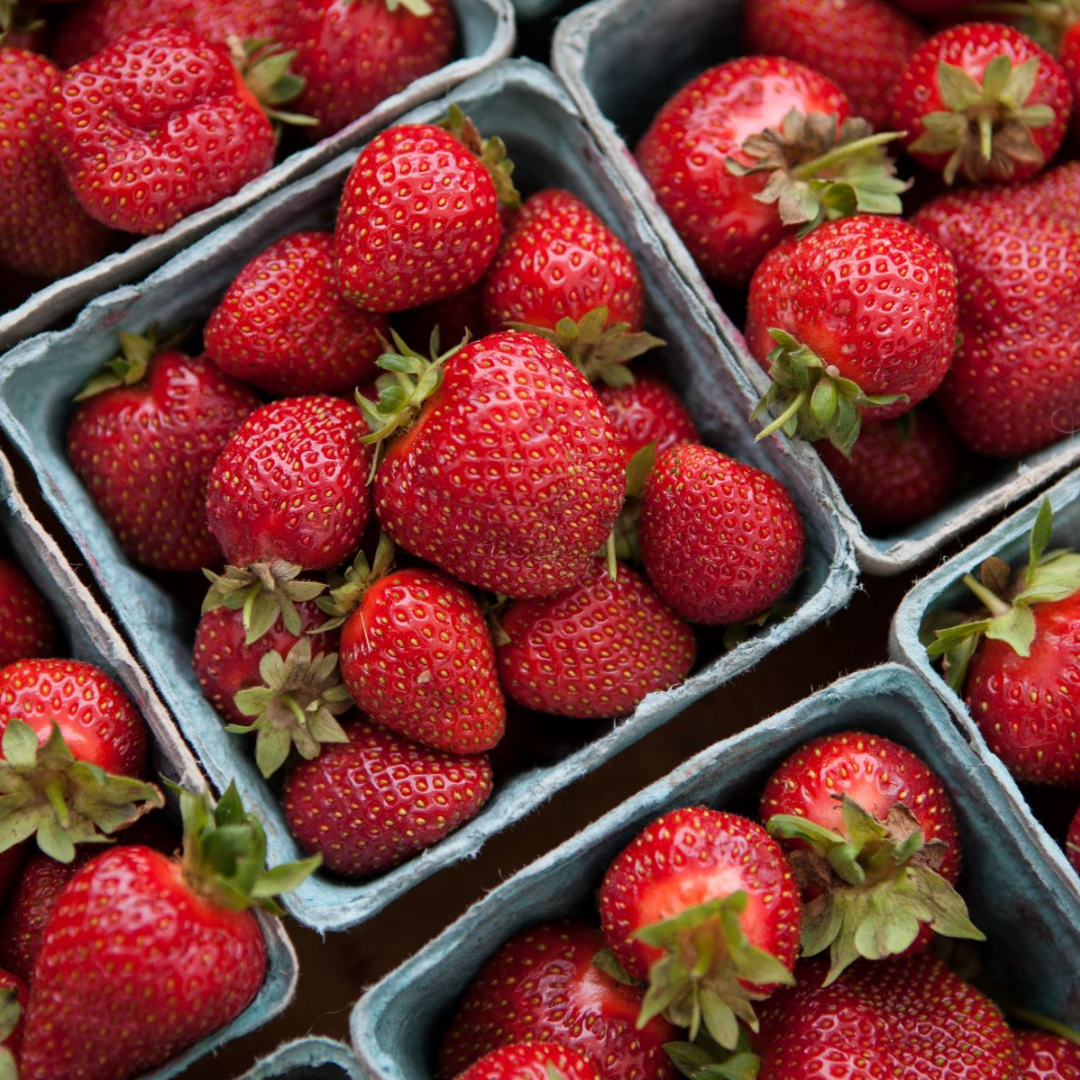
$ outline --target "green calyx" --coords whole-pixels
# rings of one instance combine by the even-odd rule
[[[25,18],[25,12],[21,12],[19,0],[0,0],[0,46],[6,45],[5,39],[9,33],[28,33],[37,31],[45,26],[45,20],[37,17]]]
[[[1029,555],[1026,568],[1015,575],[1002,559],[992,558],[983,563],[978,580],[968,573],[962,580],[982,603],[983,608],[975,617],[944,628],[934,627],[934,637],[926,649],[931,658],[943,657],[943,672],[949,685],[958,692],[962,689],[968,665],[983,637],[1005,642],[1021,657],[1028,657],[1035,634],[1034,605],[1065,599],[1080,590],[1080,554],[1067,549],[1047,551],[1053,529],[1053,511],[1049,500],[1045,498],[1037,516],[1029,541]]]
[[[267,847],[265,831],[259,819],[245,809],[233,782],[214,807],[207,792],[196,793],[170,783],[170,790],[179,797],[184,830],[182,865],[186,880],[194,890],[223,906],[235,910],[244,910],[254,906],[276,915],[284,914],[274,897],[298,887],[322,863],[321,855],[266,870]]]
[[[1054,122],[1054,110],[1048,105],[1026,105],[1038,76],[1039,59],[1033,58],[1014,68],[1009,56],[999,54],[986,66],[981,83],[959,67],[938,61],[938,86],[945,109],[923,116],[924,133],[909,146],[912,151],[930,154],[950,154],[943,175],[950,184],[961,171],[968,180],[977,182],[992,174],[994,178],[1008,180],[1019,163],[1042,166],[1045,157],[1032,138],[1032,129],[1048,126]]]
[[[21,1008],[17,993],[13,988],[0,989],[0,1080],[18,1080],[18,1072],[16,1060],[11,1050],[4,1045],[17,1028],[21,1015]]]
[[[279,137],[283,126],[302,127],[315,126],[318,122],[316,118],[302,114],[284,111],[280,107],[295,99],[304,89],[305,79],[292,71],[291,66],[297,55],[296,50],[282,50],[280,46],[268,39],[241,40],[232,36],[227,42],[235,65]]]
[[[318,757],[323,744],[348,742],[348,737],[334,718],[353,706],[353,701],[340,679],[337,653],[325,653],[313,659],[311,639],[305,636],[294,645],[286,658],[276,651],[269,651],[260,659],[259,671],[265,685],[244,689],[237,693],[234,701],[241,713],[254,719],[250,725],[227,725],[227,731],[238,733],[256,732],[255,762],[264,777],[270,777],[284,764],[293,747],[305,761]]]
[[[849,455],[861,429],[861,410],[908,400],[906,395],[865,395],[856,382],[841,376],[835,366],[827,364],[808,347],[784,330],[773,328],[769,332],[778,345],[769,354],[771,386],[752,411],[750,419],[757,419],[779,408],[779,415],[757,434],[757,441],[782,430],[790,436],[813,440],[826,438],[845,456]]]
[[[519,209],[523,201],[512,180],[514,164],[507,156],[505,143],[500,137],[483,138],[470,118],[465,115],[457,105],[450,104],[447,116],[437,122],[437,126],[442,127],[477,157],[491,176],[501,205],[510,209]]]
[[[369,561],[363,550],[358,553],[352,566],[347,569],[343,575],[332,580],[329,595],[321,598],[317,601],[319,608],[331,617],[315,632],[322,633],[337,629],[343,624],[351,612],[357,608],[367,591],[375,582],[388,574],[394,564],[395,550],[394,544],[387,534],[381,533],[373,559]]]
[[[746,1030],[740,1029],[738,1042],[735,1048],[728,1050],[722,1047],[703,1030],[693,1042],[673,1042],[665,1044],[664,1049],[667,1055],[680,1074],[691,1080],[757,1080],[761,1060],[752,1052]]]
[[[387,10],[392,14],[399,10],[403,10],[416,17],[429,17],[434,10],[427,0],[384,0]]]
[[[323,582],[296,580],[303,568],[281,560],[259,560],[247,567],[226,566],[224,574],[219,575],[207,569],[202,572],[212,584],[200,609],[205,614],[222,607],[243,612],[243,626],[246,632],[245,644],[252,645],[269,631],[280,617],[286,630],[295,636],[300,636],[302,624],[296,604],[316,599],[327,589]]]
[[[783,224],[803,226],[798,235],[803,236],[822,222],[838,220],[858,213],[899,214],[903,211],[900,196],[912,183],[895,177],[895,161],[886,154],[884,145],[902,136],[902,132],[874,133],[869,121],[851,117],[840,123],[836,114],[803,113],[793,108],[784,118],[779,130],[769,128],[750,137],[740,149],[751,160],[749,164],[729,156],[725,167],[735,177],[768,172],[766,187],[753,198],[767,204],[776,204]]]
[[[622,508],[611,535],[609,543],[612,558],[637,565],[641,564],[639,537],[640,504],[646,480],[654,465],[656,456],[654,440],[641,448],[628,460],[626,471],[626,491]]]
[[[642,928],[634,936],[665,953],[649,970],[649,985],[637,1023],[639,1029],[660,1013],[677,1025],[688,1028],[692,1042],[703,1028],[726,1050],[738,1047],[740,1021],[756,1032],[758,1024],[751,1002],[767,996],[745,985],[793,984],[792,973],[774,956],[749,944],[740,921],[747,904],[747,893],[742,891],[690,908],[671,919]]]
[[[980,4],[980,11],[984,6],[988,8],[988,15],[1007,19],[1026,35],[1055,56],[1059,56],[1062,40],[1067,32],[1080,18],[1080,0],[1014,0],[1010,3],[1004,0],[998,3]]]
[[[938,872],[946,847],[942,841],[927,841],[916,817],[902,804],[894,805],[883,823],[846,795],[841,799],[845,836],[794,815],[774,815],[765,826],[774,839],[801,841],[804,846],[788,853],[801,890],[814,896],[803,907],[802,955],[813,956],[829,950],[831,965],[824,985],[830,984],[859,957],[875,960],[902,954],[914,941],[924,923],[942,936],[983,941],[985,936],[970,922],[964,900]]]
[[[122,331],[118,335],[121,352],[109,360],[73,400],[80,401],[88,399],[108,390],[123,386],[131,386],[142,382],[151,361],[155,356],[179,343],[187,332],[183,328],[166,331],[159,336],[158,327],[155,323],[141,335]]]
[[[591,383],[602,381],[610,387],[632,386],[634,379],[628,363],[651,349],[664,346],[667,342],[647,332],[631,332],[627,323],[608,325],[609,311],[605,304],[591,310],[576,322],[568,317],[560,319],[553,330],[528,324],[512,322],[506,325],[511,329],[534,333],[546,339],[563,352]]]
[[[114,775],[74,757],[55,722],[48,740],[40,747],[34,731],[22,719],[9,721],[0,744],[4,760],[0,762],[0,851],[5,851],[34,835],[40,850],[58,862],[69,863],[75,858],[75,846],[80,843],[107,843],[108,836],[164,803],[160,790],[152,784],[128,777]]]

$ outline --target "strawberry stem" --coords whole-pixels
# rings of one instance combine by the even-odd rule
[[[839,146],[820,156],[792,169],[791,174],[796,180],[810,180],[826,169],[831,168],[866,149],[882,145],[904,136],[907,132],[885,132],[871,135],[848,144]]]
[[[59,778],[54,778],[43,784],[43,791],[48,801],[51,806],[62,829],[66,830],[71,827],[71,814],[64,797],[63,784]]]
[[[993,617],[998,617],[1009,614],[1012,606],[1001,599],[969,573],[964,576],[963,582],[970,590],[987,608]]]
[[[792,398],[790,403],[781,414],[757,434],[754,441],[760,441],[782,429],[793,419],[797,416],[809,398],[809,393],[805,391],[800,391]]]

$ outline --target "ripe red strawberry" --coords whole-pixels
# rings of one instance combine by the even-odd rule
[[[579,582],[611,532],[623,500],[626,464],[613,425],[591,386],[558,349],[533,333],[505,331],[489,335],[431,364],[413,353],[393,361],[408,400],[363,406],[376,436],[388,437],[420,411],[413,425],[390,441],[375,478],[375,507],[381,526],[396,543],[468,584],[518,597],[550,596]]]
[[[375,374],[375,364],[389,330],[386,318],[361,311],[341,297],[337,285],[333,251],[334,240],[331,233],[309,232],[292,234],[277,241],[245,265],[209,318],[204,333],[206,352],[220,369],[275,396],[314,394],[346,394]]]
[[[768,368],[774,384],[755,410],[757,416],[776,405],[782,412],[761,434],[779,429],[811,439],[827,438],[846,453],[857,437],[863,411],[881,421],[901,414],[929,396],[945,379],[955,346],[958,308],[956,270],[948,252],[921,231],[898,219],[862,215],[823,225],[804,238],[788,240],[766,256],[751,282],[746,330],[748,348],[762,366]]]
[[[954,489],[961,467],[961,449],[957,439],[934,411],[920,408],[894,420],[864,424],[859,438],[847,457],[828,442],[820,442],[817,448],[823,462],[836,479],[846,499],[866,531],[875,534],[891,533],[922,521],[945,505]]]
[[[452,108],[447,130],[435,125],[401,125],[382,132],[362,150],[345,183],[335,231],[339,283],[346,298],[368,311],[392,312],[432,302],[461,292],[480,281],[496,252],[503,228],[499,212],[500,199],[514,204],[518,198],[509,179],[510,166],[500,139],[481,140],[473,124]],[[382,0],[360,0],[365,8]]]
[[[665,380],[655,374],[634,370],[632,384],[624,386],[599,385],[596,392],[609,415],[621,440],[628,460],[650,443],[655,443],[654,452],[657,457],[676,443],[699,442],[700,435],[692,416],[677,394]]]
[[[602,1080],[601,1076],[589,1062],[576,1052],[557,1045],[541,1043],[522,1043],[501,1047],[492,1051],[457,1076],[454,1080]]]
[[[1080,1047],[1065,1038],[1045,1032],[1024,1031],[1016,1033],[1016,1043],[1018,1066],[1017,1080],[1080,1080]]]
[[[604,1076],[629,1080],[674,1080],[677,1073],[662,1049],[677,1034],[674,1026],[656,1016],[640,1030],[635,1027],[644,996],[639,988],[619,982],[592,962],[605,943],[600,931],[579,922],[566,921],[532,927],[513,936],[487,961],[468,990],[441,1046],[437,1076],[449,1080],[487,1053],[500,1046],[521,1042],[555,1043],[580,1053]]]
[[[183,793],[181,803],[185,824],[183,862],[139,845],[121,846],[96,857],[80,870],[56,900],[35,965],[20,1064],[21,1080],[124,1080],[150,1070],[236,1018],[254,998],[265,978],[267,958],[263,934],[249,906],[257,905],[280,914],[272,895],[296,886],[314,867],[314,861],[278,868],[271,874],[251,871],[265,859],[265,836],[258,820],[246,814],[232,786],[213,811],[207,797]],[[229,828],[227,844],[219,829]]]
[[[220,562],[221,550],[206,521],[207,482],[213,464],[233,432],[259,404],[259,398],[246,387],[223,374],[204,357],[193,358],[173,349],[155,353],[154,337],[120,333],[122,353],[85,388],[67,429],[67,456],[127,555],[159,570],[188,571]]]
[[[347,742],[326,747],[316,760],[299,762],[288,776],[281,800],[288,828],[305,851],[321,855],[326,868],[347,878],[365,878],[394,867],[442,839],[478,813],[491,794],[492,771],[486,755],[457,755],[422,747],[375,725],[359,722],[346,725]]]
[[[783,485],[766,473],[701,445],[682,443],[661,454],[646,479],[640,507],[639,540],[644,569],[660,596],[687,620],[711,625],[743,622],[763,613],[786,594],[803,566],[805,536],[799,512]]]
[[[46,600],[24,571],[10,559],[0,558],[0,666],[6,666],[20,659],[49,656],[56,648],[57,632],[55,621]]]
[[[691,628],[660,599],[644,577],[626,565],[618,564],[614,581],[603,559],[595,559],[582,581],[552,598],[512,601],[499,618],[503,641],[497,648],[500,680],[508,695],[522,705],[542,712],[585,719],[618,717],[630,713],[647,694],[669,688],[683,681],[693,664],[697,649]]]
[[[784,840],[798,875],[804,902],[803,955],[815,955],[830,948],[829,983],[860,956],[878,960],[927,946],[934,932],[952,937],[984,939],[969,920],[963,900],[952,890],[961,868],[959,838],[951,800],[938,779],[916,755],[892,741],[862,732],[845,732],[807,742],[772,774],[761,797],[761,815],[771,835]]]
[[[929,39],[913,53],[897,83],[893,95],[893,126],[904,133],[909,152],[922,164],[943,174],[950,184],[959,174],[970,180],[1023,180],[1052,160],[1064,137],[1072,106],[1068,81],[1059,63],[1021,32],[1000,23],[971,23],[949,29]]]
[[[63,171],[48,147],[49,93],[62,77],[59,69],[44,57],[18,48],[0,48],[0,185],[5,193],[0,203],[0,266],[22,274],[49,280],[71,274],[106,256],[110,242],[109,231],[86,214],[68,187]]]
[[[70,69],[51,91],[49,141],[80,204],[92,217],[117,229],[142,234],[160,233],[191,213],[220,201],[269,169],[274,161],[275,135],[270,122],[223,46],[210,44],[187,28],[151,25],[128,33],[93,57]]]
[[[18,1077],[18,1071],[16,1066],[23,1037],[23,1020],[28,998],[28,992],[23,982],[10,973],[0,970],[0,1073],[7,1077]]]
[[[867,118],[877,130],[886,130],[890,122],[891,92],[908,59],[925,37],[921,27],[883,0],[848,0],[840,5],[831,0],[759,0],[744,7],[744,47],[748,53],[781,56],[799,62],[833,81],[847,96],[854,114]]]

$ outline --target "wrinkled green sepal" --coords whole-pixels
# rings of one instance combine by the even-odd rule
[[[319,633],[331,631],[341,626],[352,611],[358,607],[368,589],[377,581],[388,574],[392,568],[395,556],[394,544],[387,534],[381,533],[373,559],[369,561],[365,553],[361,551],[344,574],[333,577],[330,583],[329,595],[320,598],[317,602],[319,607],[330,616],[329,620],[317,629]]]
[[[761,1060],[752,1052],[746,1029],[740,1029],[736,1048],[727,1051],[705,1032],[701,1032],[694,1042],[672,1042],[664,1045],[665,1052],[680,1074],[690,1080],[757,1080]]]
[[[315,117],[283,110],[279,107],[297,98],[306,85],[306,80],[291,69],[297,55],[297,50],[285,50],[269,39],[252,39],[242,42],[230,41],[234,62],[279,137],[283,126],[313,127],[319,122]]]
[[[157,325],[153,324],[142,334],[120,331],[118,335],[121,351],[109,360],[74,399],[81,402],[108,390],[124,386],[133,386],[142,381],[149,365],[154,356],[178,343],[185,336],[186,330],[179,328],[159,333]]]
[[[505,145],[500,137],[483,139],[475,125],[456,104],[450,104],[447,116],[436,123],[449,133],[480,159],[492,179],[501,205],[510,209],[518,209],[521,205],[521,197],[512,180],[514,164],[507,156]]]

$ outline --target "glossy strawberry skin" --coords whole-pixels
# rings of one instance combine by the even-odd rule
[[[597,386],[597,394],[612,420],[623,445],[628,460],[650,442],[654,444],[654,454],[658,456],[675,444],[700,441],[698,428],[689,411],[672,387],[661,377],[647,372],[635,371],[632,385],[624,387]]]
[[[484,309],[487,325],[498,328],[514,322],[553,330],[562,317],[576,321],[601,304],[608,307],[608,324],[626,323],[633,332],[643,330],[645,311],[644,288],[633,256],[623,243],[587,205],[568,191],[547,188],[528,197],[507,234],[484,280]]]
[[[194,33],[181,27],[148,26],[126,34],[97,55],[70,69],[51,91],[49,141],[78,200],[89,215],[111,227],[138,234],[160,233],[181,219],[232,194],[274,165],[275,132],[223,47],[210,44]]]
[[[1019,1067],[1016,1080],[1080,1080],[1080,1047],[1064,1038],[1044,1032],[1022,1031],[1016,1033],[1016,1044]]]
[[[616,857],[605,874],[598,899],[605,940],[630,975],[645,980],[653,964],[663,956],[662,951],[633,937],[639,930],[674,917],[689,908],[742,891],[747,895],[747,907],[739,922],[750,944],[769,953],[791,970],[797,959],[801,928],[800,898],[793,872],[779,845],[756,823],[737,815],[698,806],[671,811],[650,824]]]
[[[47,58],[22,49],[0,47],[0,185],[5,193],[0,205],[0,265],[19,274],[50,280],[71,274],[106,256],[110,242],[109,231],[86,214],[68,188],[63,171],[48,145],[49,95],[63,74]]]
[[[370,515],[370,500],[367,485],[372,450],[358,441],[368,430],[362,414],[354,405],[325,395],[284,399],[262,407],[248,417],[225,446],[210,473],[206,509],[210,526],[231,565],[247,566],[259,559],[283,560],[310,570],[338,567],[355,553]]]
[[[663,599],[689,621],[711,625],[741,622],[765,611],[787,593],[803,565],[805,536],[799,512],[784,486],[768,474],[695,443],[674,446],[658,458],[647,479],[642,497],[639,532],[642,561],[651,582]]]
[[[223,374],[206,359],[170,350],[153,357],[140,384],[103,391],[78,405],[67,430],[67,456],[126,554],[144,564],[160,570],[189,571],[220,562],[221,550],[206,521],[207,480],[218,455],[245,418],[260,405],[260,399],[245,386]]]
[[[400,125],[378,135],[361,152],[346,181],[337,219],[335,237],[339,284],[345,297],[368,312],[393,312],[428,303],[459,293],[478,282],[493,258],[503,232],[494,182],[478,158],[447,132],[432,125]]]
[[[0,558],[0,666],[6,666],[18,660],[33,657],[44,657],[50,655],[56,647],[57,631],[54,618],[46,600],[24,571],[10,559]]]
[[[604,560],[597,559],[579,584],[551,598],[513,601],[500,616],[500,627],[510,640],[497,648],[500,678],[508,695],[519,703],[542,712],[584,719],[612,718],[629,714],[648,693],[664,690],[683,681],[695,661],[696,645],[691,627],[660,599],[644,577],[626,565],[618,565],[616,580],[611,580]]]
[[[119,1080],[145,1072],[233,1020],[252,1002],[265,977],[267,960],[264,939],[252,912],[219,907],[189,889],[180,864],[148,848],[134,845],[112,849],[86,864],[57,898],[36,963],[20,1066],[23,1080]],[[87,955],[95,956],[95,964],[86,965]]]
[[[578,1054],[561,1046],[539,1043],[522,1043],[501,1047],[491,1052],[458,1075],[454,1080],[552,1080],[552,1071],[563,1080],[602,1080],[601,1076],[591,1064]]]
[[[569,921],[535,926],[513,936],[488,960],[470,987],[442,1043],[437,1076],[448,1080],[496,1047],[517,1042],[553,1042],[578,1052],[604,1075],[627,1080],[673,1080],[678,1075],[661,1047],[678,1036],[678,1029],[661,1018],[654,1018],[639,1032],[635,1027],[642,1000],[642,990],[617,982],[592,965],[593,957],[605,946],[602,933],[585,924]]]
[[[553,595],[580,580],[615,523],[625,492],[624,461],[614,428],[591,386],[558,349],[536,335],[505,330],[470,344],[445,361],[443,380],[410,429],[390,443],[375,478],[375,509],[381,525],[396,543],[471,585],[518,597]]]
[[[492,778],[490,763],[485,755],[457,755],[425,748],[377,726],[360,722],[344,725],[349,742],[324,746],[318,758],[298,763],[286,781],[282,802],[287,825],[305,852],[322,854],[325,868],[348,878],[365,878],[392,868],[432,845],[475,816],[490,797]]]
[[[707,277],[726,285],[744,285],[764,255],[795,228],[782,225],[777,208],[754,199],[768,182],[765,173],[736,177],[727,171],[726,162],[729,155],[749,165],[750,159],[740,151],[747,138],[768,128],[779,129],[789,110],[835,114],[841,122],[850,114],[846,96],[830,81],[806,67],[782,58],[745,57],[714,67],[693,80],[664,105],[635,149],[638,164],[692,254]]]
[[[945,249],[905,221],[869,215],[824,224],[802,239],[790,239],[769,253],[755,272],[750,288],[746,334],[749,350],[764,368],[776,343],[768,331],[775,328],[788,332],[844,377],[855,382],[866,395],[906,395],[906,400],[862,410],[866,416],[881,421],[902,414],[935,391],[948,372],[954,349],[958,314],[956,267]]]

